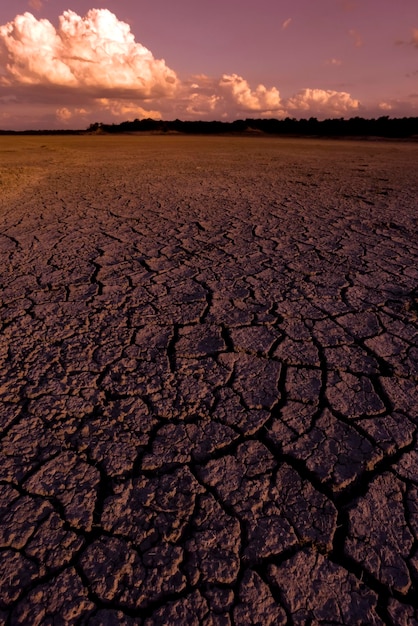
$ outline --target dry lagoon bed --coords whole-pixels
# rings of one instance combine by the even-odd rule
[[[418,391],[417,387],[418,271],[418,145],[413,143],[359,142],[212,137],[99,136],[91,137],[3,137],[0,141],[0,223],[1,325],[0,624],[174,625],[234,626],[245,625],[418,624]]]

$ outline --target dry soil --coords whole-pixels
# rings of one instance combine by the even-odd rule
[[[212,137],[2,137],[0,139],[1,410],[0,415],[0,624],[176,625],[227,626],[231,625],[418,624],[418,340],[418,144]]]

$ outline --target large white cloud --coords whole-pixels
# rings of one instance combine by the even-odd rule
[[[128,24],[119,21],[115,15],[106,9],[91,9],[84,18],[69,10],[60,15],[58,29],[46,19],[37,19],[29,12],[19,15],[12,21],[0,27],[0,65],[3,69],[0,75],[0,84],[8,86],[19,85],[45,85],[94,90],[97,95],[105,95],[106,91],[128,90],[143,98],[168,95],[174,91],[177,80],[176,73],[167,66],[164,60],[155,59],[150,51],[135,40]]]
[[[330,90],[314,89],[307,88],[301,91],[294,96],[287,99],[285,105],[288,111],[297,116],[306,116],[306,114],[322,117],[343,117],[347,115],[356,114],[360,104],[358,100],[352,98],[349,93]]]
[[[247,80],[236,74],[225,74],[218,78],[213,78],[203,75],[195,76],[190,80],[184,82],[178,92],[178,96],[174,104],[176,111],[172,111],[176,117],[194,118],[201,117],[205,119],[232,119],[242,117],[282,117],[284,112],[279,90],[275,87],[268,88],[260,84],[253,90]]]
[[[251,90],[250,86],[244,78],[236,74],[228,75],[224,74],[219,82],[219,86],[221,91],[226,97],[231,99],[241,111],[246,112],[270,113],[274,111],[280,112],[282,108],[280,94],[276,87],[268,88],[261,84],[257,86],[255,90]]]
[[[360,103],[345,92],[304,89],[292,97],[283,98],[276,86],[252,85],[242,76],[235,73],[226,73],[219,77],[200,75],[180,80],[173,69],[169,68],[164,61],[154,58],[152,52],[136,41],[130,27],[107,9],[92,9],[83,17],[68,9],[59,18],[56,27],[47,19],[38,19],[28,12],[17,16],[10,22],[0,27],[0,127],[25,128],[84,127],[95,121],[109,123],[144,117],[171,119],[218,119],[222,120],[252,117],[326,117],[356,114]],[[34,7],[40,0],[31,0]],[[13,119],[18,121],[13,127]]]

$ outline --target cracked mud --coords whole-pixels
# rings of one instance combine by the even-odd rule
[[[245,138],[145,137],[2,138],[0,146],[1,365],[0,624],[172,625],[418,624],[418,334],[418,146],[414,144]]]

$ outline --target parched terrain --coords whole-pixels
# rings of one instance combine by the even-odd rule
[[[8,626],[53,624],[230,626],[418,624],[418,203],[418,144],[241,138],[117,137],[1,138],[0,149],[1,410],[0,415],[0,623]]]

